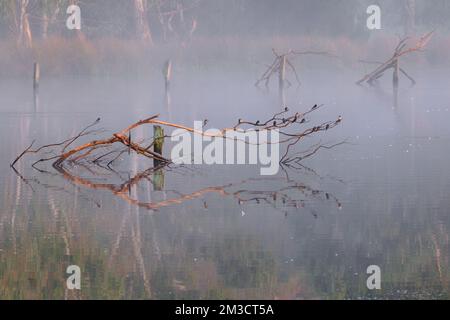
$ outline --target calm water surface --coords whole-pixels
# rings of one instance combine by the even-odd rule
[[[275,177],[262,179],[256,166],[200,166],[163,170],[142,181],[128,194],[144,203],[159,204],[158,211],[136,206],[107,190],[98,190],[74,183],[59,175],[31,170],[29,161],[21,161],[17,167],[23,179],[9,168],[10,161],[35,139],[39,145],[63,140],[100,116],[105,130],[118,130],[149,115],[160,113],[162,118],[192,126],[194,120],[208,119],[211,127],[221,128],[235,123],[237,118],[262,119],[278,111],[275,94],[260,92],[252,86],[253,78],[243,76],[237,81],[230,81],[226,75],[212,79],[184,77],[174,84],[170,109],[164,108],[161,83],[150,80],[121,80],[47,79],[42,82],[38,112],[34,112],[29,82],[20,80],[1,81],[0,93],[0,298],[59,299],[176,299],[191,298],[286,299],[449,298],[450,171],[449,166],[450,129],[448,125],[450,97],[445,79],[435,88],[426,76],[415,89],[402,88],[398,107],[393,110],[391,92],[354,87],[352,77],[338,78],[327,84],[312,80],[298,91],[290,93],[289,104],[292,110],[302,111],[317,103],[326,105],[309,118],[316,123],[344,116],[343,126],[306,141],[298,149],[306,149],[320,139],[324,143],[349,142],[331,150],[324,150],[304,162],[305,168],[282,171]],[[77,264],[82,270],[82,290],[66,291],[66,267]],[[382,290],[369,291],[366,286],[368,265],[378,265],[382,272]],[[127,180],[128,170],[120,168],[116,177],[98,169],[96,182]],[[132,174],[145,169],[148,163],[137,161],[132,164]]]

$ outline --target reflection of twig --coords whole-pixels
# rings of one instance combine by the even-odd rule
[[[286,191],[297,191],[306,196],[311,196],[324,195],[327,200],[334,199],[339,208],[341,206],[340,202],[333,196],[326,192],[315,190],[305,185],[296,183],[288,182],[288,185],[278,189],[270,191],[264,190],[255,190],[241,189],[233,191],[233,188],[249,182],[275,180],[274,178],[247,179],[236,183],[232,183],[224,185],[204,188],[188,194],[183,194],[174,190],[169,190],[177,195],[177,197],[157,202],[144,202],[131,195],[128,191],[132,186],[136,186],[141,180],[146,179],[155,171],[153,167],[136,175],[120,185],[100,183],[96,183],[88,179],[75,176],[63,169],[60,169],[63,176],[74,184],[83,186],[92,189],[109,190],[115,195],[129,203],[146,209],[155,211],[161,208],[173,205],[181,204],[188,201],[200,198],[209,193],[215,193],[227,197],[232,197],[238,200],[239,204],[252,202],[257,203],[264,202],[269,204],[276,205],[277,200],[281,200],[284,206],[290,206],[298,208],[303,206],[305,200],[291,197]]]
[[[13,170],[18,177],[23,181],[31,188],[34,193],[35,191],[35,187],[34,189],[33,184],[43,187],[46,189],[58,192],[62,192],[72,196],[75,195],[68,190],[66,188],[53,185],[48,185],[50,184],[43,183],[36,178],[26,178],[23,176],[13,167]],[[80,198],[82,198],[87,201],[92,202],[98,207],[102,206],[96,201],[84,195],[80,195]],[[46,171],[41,171],[42,174],[45,174],[55,176],[59,176],[55,173],[53,173]]]
[[[26,185],[30,187],[33,192],[35,192],[34,188],[33,187],[30,183],[30,179],[28,179],[23,176],[17,171],[15,167],[12,167],[12,168],[14,172]]]
[[[303,160],[312,156],[322,149],[331,149],[338,146],[342,145],[346,143],[346,141],[341,142],[331,145],[326,145],[320,144],[320,143],[314,146],[313,147],[311,151],[311,149],[305,152],[302,153],[305,155],[300,156],[296,154],[295,154],[288,158],[285,158],[282,162],[283,164],[288,165],[294,163],[299,164],[299,162]]]
[[[299,162],[294,165],[287,165],[282,163],[281,162],[280,167],[285,175],[286,179],[289,183],[293,181],[290,176],[288,170],[288,169],[292,169],[296,172],[299,170],[303,170],[308,173],[312,174],[315,177],[321,180],[328,179],[335,181],[336,181],[342,184],[346,184],[347,183],[343,180],[339,178],[332,176],[329,175],[323,176],[318,173],[313,169]]]

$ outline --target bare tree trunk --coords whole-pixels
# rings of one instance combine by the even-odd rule
[[[153,42],[147,16],[147,0],[134,0],[135,14],[136,31],[139,38],[144,41],[148,42],[153,45]]]
[[[414,0],[405,0],[406,17],[405,26],[405,36],[413,35],[415,34],[415,30],[416,8],[416,1]]]
[[[49,35],[49,31],[55,23],[57,19],[57,17],[61,10],[62,0],[59,0],[50,4],[49,2],[45,2],[42,9],[43,13],[42,14],[41,35],[43,39],[47,39]]]
[[[158,14],[158,18],[162,29],[163,39],[164,42],[168,41],[167,40],[168,28],[166,18],[162,11],[162,7],[163,3],[162,1],[157,1],[156,4],[156,9]]]
[[[27,48],[31,48],[33,44],[32,37],[28,16],[28,14],[25,14],[23,22],[23,30],[24,40],[23,38],[24,43]]]
[[[47,39],[48,37],[49,19],[49,18],[47,14],[48,13],[44,13],[42,19],[42,37],[43,39]]]
[[[32,35],[29,22],[28,16],[27,9],[29,2],[29,0],[20,0],[19,5],[19,28],[18,43],[19,45],[23,45],[27,48],[31,48],[32,46]]]
[[[399,69],[400,71],[399,63],[399,59],[396,59],[394,63],[393,82],[393,92],[394,104],[394,108],[397,109],[398,107],[398,98],[399,80]]]

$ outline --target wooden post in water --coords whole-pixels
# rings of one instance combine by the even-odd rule
[[[153,151],[156,153],[160,155],[162,155],[163,151],[164,137],[164,130],[161,126],[157,125],[155,125],[154,128],[154,135],[153,140],[154,138]],[[157,161],[158,164],[160,164],[160,161],[156,159],[154,160]],[[155,166],[157,166],[156,163]]]
[[[33,88],[34,90],[38,90],[39,86],[40,74],[40,68],[39,63],[35,62],[34,64],[33,81]]]
[[[167,92],[170,88],[170,84],[172,73],[172,63],[170,59],[166,61],[166,62],[163,69],[163,73],[165,80],[165,89]]]
[[[397,58],[394,63],[393,80],[393,85],[394,89],[398,89],[399,81],[399,62]]]
[[[169,109],[170,107],[171,100],[170,97],[170,85],[172,74],[172,63],[170,59],[166,61],[166,62],[163,69],[163,74],[165,82],[165,100],[166,108]]]
[[[153,151],[161,156],[163,152],[164,138],[164,130],[161,126],[155,125],[154,128],[154,135],[153,140],[154,138]],[[164,173],[162,169],[160,169],[155,172],[153,176],[153,184],[154,190],[159,191],[161,191],[164,187]],[[154,167],[158,167],[161,163],[161,161],[156,159],[154,159]]]
[[[38,62],[35,62],[34,64],[33,77],[33,90],[34,102],[34,106],[35,112],[38,111],[39,103],[39,91],[40,71],[40,67]]]
[[[284,107],[285,105],[285,94],[284,90],[285,86],[286,66],[286,55],[282,55],[279,59],[280,59],[279,74],[279,95],[281,106]]]
[[[398,58],[394,61],[393,82],[393,90],[394,104],[394,108],[397,108],[398,106],[398,97],[399,79],[399,71],[400,67],[399,66],[399,62]]]

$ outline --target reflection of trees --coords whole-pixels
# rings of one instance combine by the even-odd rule
[[[164,176],[175,172],[179,174],[192,169],[167,163],[140,171],[137,154],[129,152],[139,150],[153,158],[150,147],[140,150],[138,139],[130,134],[122,136],[129,143],[99,155],[94,153],[100,140],[89,143],[79,154],[68,149],[79,139],[99,132],[92,129],[99,119],[74,136],[62,142],[35,149],[27,148],[18,159],[27,153],[38,154],[39,160],[33,164],[37,176],[27,177],[22,162],[14,161],[13,168],[16,174],[16,197],[6,198],[14,209],[12,217],[6,217],[11,223],[2,238],[14,240],[3,247],[8,256],[2,256],[0,262],[3,269],[2,279],[16,281],[14,286],[7,285],[8,291],[4,296],[63,298],[122,298],[233,297],[253,287],[253,296],[263,297],[261,293],[277,287],[276,263],[271,252],[265,249],[259,238],[240,240],[242,236],[234,231],[229,235],[232,240],[221,239],[200,219],[193,219],[194,212],[187,212],[188,207],[200,207],[202,211],[207,210],[210,197],[219,197],[236,208],[239,216],[251,206],[266,207],[284,212],[308,207],[308,201],[314,200],[339,202],[331,194],[286,178],[249,179],[205,187],[192,191],[169,190],[164,187]],[[65,268],[71,264],[79,265],[83,273],[82,292],[65,291]],[[276,118],[289,111],[285,110],[266,122],[251,123],[240,119],[236,126],[274,126],[303,125],[299,114],[283,119]],[[129,163],[132,168],[122,172],[120,167],[113,168],[109,165],[124,153],[131,153]],[[35,268],[40,271],[36,277],[44,282],[31,288],[24,281],[13,276],[15,271],[26,279]],[[213,243],[214,250],[207,250],[195,262],[190,254],[190,250],[197,250],[199,245],[205,246],[205,241]],[[10,256],[14,254],[27,256],[38,262],[30,266]],[[36,164],[56,160],[50,171],[38,168]],[[58,153],[54,149],[73,157],[70,161],[58,163]],[[306,136],[322,130],[321,126],[305,130],[299,137]],[[190,247],[186,242],[192,236],[203,240]],[[122,134],[109,138],[121,144]],[[26,203],[26,197],[36,198],[37,202]],[[317,109],[316,105],[303,116]],[[36,212],[31,218],[29,211]],[[158,200],[155,194],[163,195]],[[116,198],[121,200],[114,206]],[[91,157],[89,161],[79,161]],[[42,242],[34,242],[37,237]]]
[[[0,277],[2,298],[183,298],[296,298],[311,298],[404,297],[448,296],[448,221],[439,218],[439,213],[427,215],[412,214],[405,220],[401,213],[386,217],[339,217],[339,222],[327,221],[325,232],[338,238],[317,239],[308,227],[309,215],[288,215],[289,229],[284,229],[287,235],[270,235],[271,228],[263,228],[271,239],[269,247],[263,234],[250,237],[235,230],[218,232],[205,220],[203,201],[197,200],[175,206],[176,211],[161,206],[159,213],[148,215],[145,209],[121,202],[119,207],[106,195],[97,199],[101,209],[80,197],[84,190],[75,186],[73,197],[59,197],[61,190],[34,187],[35,193],[18,178],[19,190],[10,185],[10,189],[20,193],[19,197],[32,199],[28,203],[14,197],[5,198],[5,208],[11,208],[1,214],[0,241]],[[70,264],[78,264],[83,271],[82,292],[64,291],[65,267]],[[365,268],[370,264],[379,264],[383,271],[383,290],[379,292],[368,292],[365,286]],[[284,238],[289,235],[296,238],[295,246],[289,250],[294,262],[287,264],[279,252]],[[273,208],[264,201],[254,202],[250,206]],[[411,208],[404,205],[401,210],[410,212]],[[289,207],[293,212],[302,208]],[[208,197],[204,200],[212,205]],[[283,218],[279,214],[274,220]],[[141,190],[140,196],[147,194]],[[133,188],[130,195],[135,196]]]
[[[211,245],[204,248],[203,257],[197,259],[180,252],[164,257],[152,278],[155,292],[155,298],[162,299],[193,299],[238,297],[241,292],[246,292],[250,290],[268,292],[274,284],[276,287],[277,279],[275,264],[272,255],[266,251],[254,240],[239,237],[235,239],[228,239],[224,241],[217,241],[211,240]]]
[[[264,288],[271,284],[274,276],[275,278],[275,262],[272,256],[264,251],[262,248],[255,248],[255,244],[251,240],[245,239],[228,239],[215,248],[219,249],[215,253],[219,272],[223,277],[224,285],[239,288]]]
[[[448,236],[449,222],[439,218],[439,213],[434,213],[421,202],[417,208],[404,203],[395,207],[397,211],[382,216],[358,214],[337,219],[334,226],[330,225],[326,231],[330,238],[317,240],[312,234],[305,235],[306,229],[299,222],[293,227],[298,235],[304,235],[300,248],[316,248],[297,255],[298,267],[308,272],[308,276],[304,279],[314,291],[314,297],[343,299],[376,298],[397,299],[410,298],[415,299],[448,298],[450,288],[448,283],[449,265],[448,249],[450,244]],[[372,264],[379,265],[382,271],[382,291],[369,291],[366,287],[366,267]],[[445,207],[438,210],[444,212]],[[315,250],[323,250],[320,254]]]
[[[117,176],[118,181],[106,183],[123,189],[123,194],[142,203],[165,203],[154,211],[111,197],[110,190],[96,192],[87,186],[43,173],[31,179],[23,175],[7,180],[0,213],[0,298],[104,298],[109,299],[132,298],[353,298],[448,297],[449,253],[447,203],[439,203],[431,208],[426,200],[411,204],[397,200],[392,201],[390,215],[346,215],[345,209],[334,216],[326,215],[336,207],[333,196],[290,178],[265,181],[250,179],[211,187],[215,192],[199,193],[165,189],[155,192],[164,198],[158,199],[153,188],[154,171],[150,171],[136,179]],[[383,269],[382,292],[369,292],[365,286],[365,268],[370,264],[378,264]],[[65,266],[78,264],[83,271],[82,292],[65,291]],[[383,204],[374,201],[361,202],[361,211],[383,212]],[[291,213],[301,212],[313,207],[318,219],[308,214],[279,214],[274,208]],[[244,220],[260,226],[260,232],[250,234]],[[98,183],[90,172],[84,171],[81,176],[93,183]],[[185,169],[171,167],[163,172],[167,175]],[[320,237],[311,229],[317,224],[321,224]],[[371,196],[361,190],[361,200]],[[249,213],[258,210],[257,219]],[[264,210],[270,212],[270,221],[264,214]],[[240,218],[241,208],[248,214]],[[136,183],[126,184],[130,179]]]
[[[17,255],[24,255],[33,260],[33,267],[37,272],[31,271],[31,267],[14,257],[13,242],[9,243],[2,249],[9,254],[1,258],[2,278],[15,282],[14,286],[6,286],[11,292],[4,296],[51,298],[122,298],[229,297],[251,288],[257,292],[277,287],[276,260],[257,239],[240,239],[241,235],[232,235],[230,240],[214,239],[213,230],[198,231],[197,237],[212,240],[211,248],[202,253],[204,257],[194,262],[184,241],[191,236],[189,230],[194,229],[202,222],[185,213],[187,203],[198,204],[202,211],[208,209],[209,195],[214,194],[229,200],[242,210],[249,206],[267,206],[283,211],[305,208],[309,199],[337,201],[332,195],[297,182],[283,178],[257,179],[252,178],[233,183],[204,188],[190,193],[182,193],[176,190],[164,190],[165,199],[158,201],[149,199],[153,188],[154,170],[138,172],[118,183],[98,183],[92,177],[82,178],[88,175],[89,170],[73,179],[65,173],[61,176],[44,171],[32,179],[19,174],[16,181],[19,192],[16,203],[11,202],[15,197],[8,198],[10,205],[16,209],[14,226],[2,230],[3,239],[13,234],[18,241],[15,245]],[[82,283],[83,290],[79,293],[65,291],[65,267],[71,264],[78,264],[85,274]],[[107,210],[104,200],[110,203],[110,195],[99,195],[95,201],[89,190],[106,189],[127,202],[119,202],[122,210],[115,209],[106,218],[94,213]],[[26,278],[35,273],[32,279],[51,279],[51,282],[38,283],[32,287],[28,287]],[[166,172],[184,170],[184,168],[166,167]],[[22,201],[26,197],[38,198],[28,204]],[[14,270],[23,277],[10,280]],[[177,208],[179,214],[173,211],[166,217],[168,208]],[[208,275],[208,280],[201,279],[203,274]],[[60,185],[53,185],[59,177]],[[14,287],[21,288],[19,292],[14,292]],[[165,210],[157,214],[146,213]],[[51,289],[58,285],[58,290]]]

